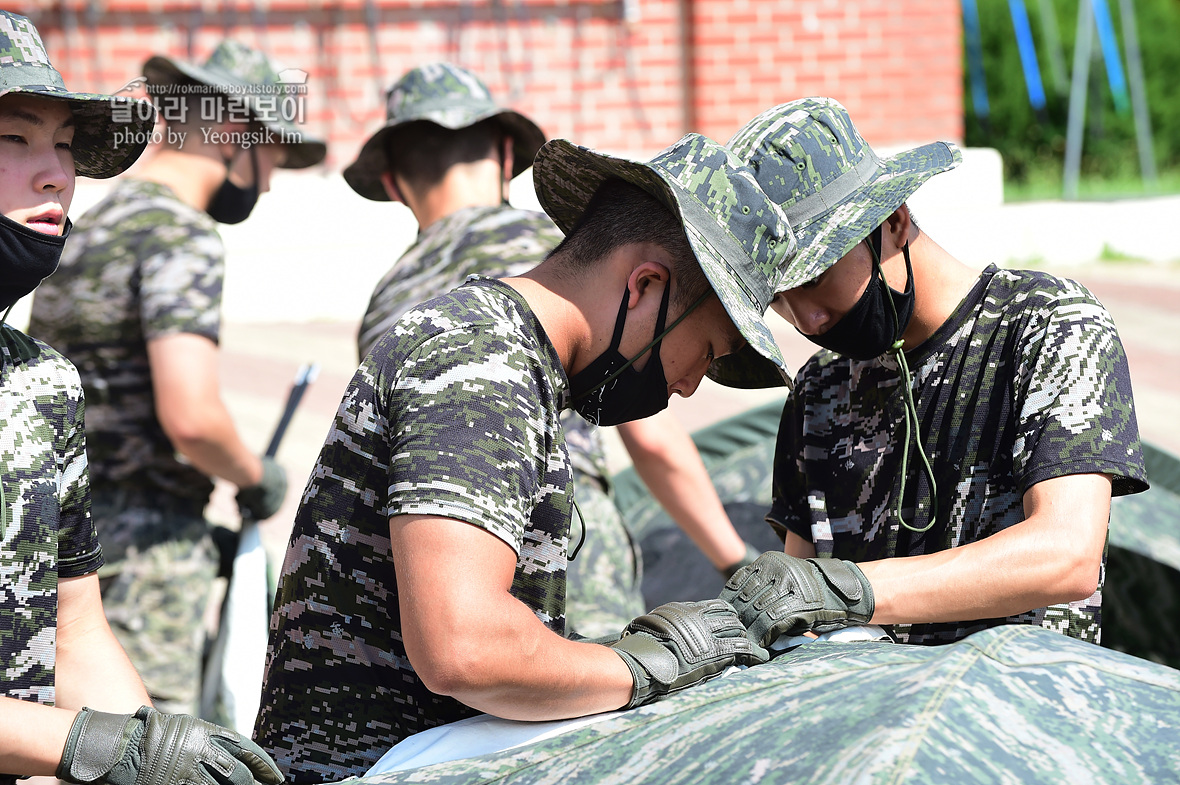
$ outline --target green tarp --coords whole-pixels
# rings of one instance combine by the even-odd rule
[[[1031,626],[1008,626],[984,631],[953,645],[927,647],[865,642],[808,644],[773,661],[625,714],[548,740],[504,752],[367,778],[364,783],[522,784],[526,783],[667,784],[797,783],[801,785],[860,783],[1013,783],[1108,783],[1118,785],[1176,782],[1180,777],[1180,672]]]

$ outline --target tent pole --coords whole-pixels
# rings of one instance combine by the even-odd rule
[[[1155,191],[1157,184],[1157,174],[1154,156],[1153,139],[1140,49],[1138,39],[1133,0],[1120,0],[1119,5],[1127,57],[1127,67],[1141,171],[1145,187],[1148,191]]]
[[[1087,98],[1094,23],[1089,0],[1079,0],[1077,25],[1071,82],[1063,184],[1063,198],[1070,200],[1077,198],[1080,163],[1084,134],[1086,102]]]

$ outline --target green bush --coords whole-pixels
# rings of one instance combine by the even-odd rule
[[[1071,77],[1079,0],[1052,0],[1063,53],[1066,82],[1065,93],[1056,92],[1051,75],[1049,37],[1043,25],[1038,0],[1025,0],[1048,105],[1039,118],[1030,106],[1008,0],[978,0],[984,66],[990,109],[988,123],[981,123],[973,108],[966,59],[964,65],[965,142],[970,146],[994,147],[1003,154],[1006,181],[1019,187],[1040,183],[1060,184],[1064,162],[1069,99],[1068,81]],[[1176,182],[1172,173],[1180,170],[1180,33],[1180,0],[1134,0],[1135,11],[1157,166],[1167,184]],[[1124,114],[1116,111],[1096,31],[1092,41],[1096,59],[1091,64],[1081,171],[1083,177],[1119,181],[1138,179],[1140,168],[1133,115],[1129,107]],[[1107,0],[1128,82],[1127,53],[1123,45],[1119,0]]]

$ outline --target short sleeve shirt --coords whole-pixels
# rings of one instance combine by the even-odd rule
[[[218,342],[225,250],[212,218],[182,202],[168,186],[126,179],[78,221],[64,249],[59,270],[39,287],[33,303],[30,333],[59,348],[79,369],[88,404],[88,432],[92,478],[96,489],[119,483],[203,502],[212,490],[211,480],[187,463],[180,462],[156,418],[146,341],[178,333],[196,334]]]
[[[363,774],[390,746],[413,733],[478,713],[453,699],[430,692],[414,672],[402,643],[397,579],[390,551],[389,518],[409,514],[442,516],[480,527],[509,545],[519,557],[511,592],[554,632],[564,634],[565,565],[572,506],[571,470],[558,415],[568,381],[555,350],[525,300],[507,284],[480,278],[408,311],[375,345],[351,380],[303,496],[283,567],[271,628],[262,707],[254,736],[295,783],[326,782]]]
[[[89,496],[81,388],[75,369],[55,350],[5,325],[0,327],[0,480],[4,491],[0,533],[0,661],[3,667],[3,696],[53,705],[59,580],[94,573],[102,564],[101,550],[89,514]]]
[[[767,518],[783,538],[788,530],[816,544],[817,553],[857,562],[942,551],[985,538],[1024,520],[1023,494],[1038,482],[1075,473],[1104,473],[1112,476],[1115,496],[1147,488],[1125,354],[1109,312],[1080,284],[1037,272],[988,268],[946,323],[907,356],[923,446],[933,465],[937,486],[937,516],[931,529],[921,535],[899,526],[891,512],[901,487],[901,465],[905,436],[905,416],[897,363],[889,354],[862,363],[822,350],[804,366],[783,412],[776,452],[772,511]],[[898,625],[893,630],[904,643],[940,643],[956,640],[980,629],[1006,623],[1032,623],[1096,643],[1100,635],[1101,586],[1089,600],[1043,608],[1012,617],[963,623]],[[931,489],[911,446],[902,505],[905,521],[920,529],[930,521]]]
[[[562,241],[564,235],[546,214],[507,206],[476,206],[458,210],[428,226],[383,277],[374,289],[358,335],[358,350],[361,358],[400,317],[413,306],[453,289],[473,275],[497,278],[518,276],[535,267]],[[606,486],[609,472],[600,430],[571,409],[561,415],[572,463],[576,472]]]

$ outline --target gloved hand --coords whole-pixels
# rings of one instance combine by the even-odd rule
[[[273,516],[279,509],[285,497],[288,485],[286,471],[270,456],[262,456],[263,473],[260,482],[256,485],[240,489],[236,497],[243,518],[263,520]]]
[[[768,652],[750,642],[734,609],[720,599],[697,602],[669,602],[633,620],[625,628],[621,639],[610,645],[628,665],[634,680],[632,698],[625,708],[633,708],[715,678],[730,664],[747,665],[765,663],[769,658]]]
[[[753,564],[737,572],[725,585],[719,597],[732,604],[746,627],[751,640],[767,646],[783,634],[797,635],[809,631],[822,633],[870,621],[874,611],[874,597],[871,585],[860,569],[851,562],[827,558],[802,560],[777,551],[762,554]]]
[[[740,569],[753,563],[762,553],[749,542],[745,543],[746,551],[743,557],[737,562],[724,568],[719,570],[725,580],[729,579]]]
[[[61,762],[56,773],[58,778],[73,783],[93,783],[99,781],[113,785],[223,785],[228,782],[234,785],[280,785],[284,777],[269,756],[253,742],[233,731],[187,715],[162,713],[144,705],[133,715],[110,714],[83,708],[71,727]]]

